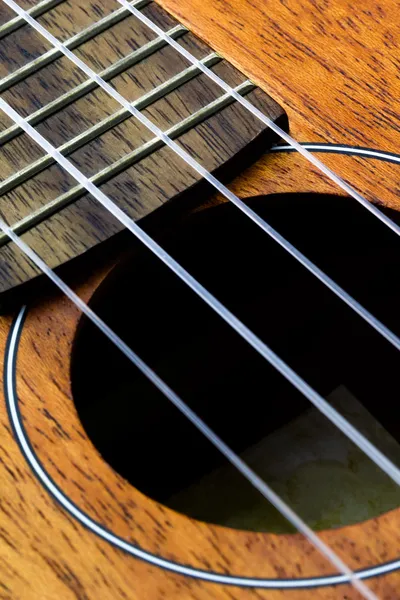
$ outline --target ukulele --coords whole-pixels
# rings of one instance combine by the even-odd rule
[[[0,427],[0,599],[209,599],[395,599],[400,598],[400,428],[396,401],[399,336],[398,236],[400,229],[398,182],[399,80],[398,3],[386,0],[356,4],[340,0],[247,1],[173,0],[2,0],[0,14],[1,90],[0,333],[2,372]]]

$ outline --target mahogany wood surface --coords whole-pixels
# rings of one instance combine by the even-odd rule
[[[112,470],[103,460],[86,436],[75,410],[70,385],[70,363],[71,349],[80,315],[70,302],[56,294],[40,299],[29,311],[20,344],[17,367],[17,386],[25,426],[36,453],[56,484],[83,510],[98,522],[127,540],[164,557],[200,568],[249,576],[289,578],[315,576],[333,573],[332,567],[300,535],[279,535],[243,532],[194,521],[147,498]],[[112,547],[65,514],[32,475],[13,437],[5,410],[2,410],[2,455],[1,544],[0,579],[4,587],[3,598],[116,598],[310,598],[359,598],[358,594],[349,586],[287,591],[248,589],[207,583],[169,573],[138,560]],[[361,524],[325,532],[320,535],[353,568],[361,568],[396,559],[400,551],[399,514],[397,510]],[[296,159],[291,166],[284,157],[277,155],[270,160],[277,180],[271,176],[269,183],[257,178],[264,192],[287,191],[299,168]],[[380,598],[393,599],[398,598],[399,576],[396,572],[388,576],[370,579],[368,583]],[[85,283],[76,285],[80,295],[87,300],[110,269],[109,265]],[[317,177],[305,172],[303,190],[329,191]],[[3,348],[11,323],[11,316],[1,318]],[[258,167],[247,170],[243,177],[244,191],[249,177]],[[288,176],[286,181],[280,178],[283,162]],[[257,182],[252,175],[252,185],[257,186]]]
[[[244,2],[233,0],[160,0],[160,4],[168,9],[182,22],[245,73],[265,90],[288,112],[291,134],[299,141],[349,144],[397,153],[400,109],[399,46],[400,19],[398,2],[394,0],[367,1],[361,4],[345,0],[268,0],[251,0]],[[323,157],[324,161],[370,200],[396,208],[400,207],[398,195],[398,173],[385,163],[377,165],[364,160],[343,164],[334,157]]]
[[[162,4],[209,44],[255,80],[288,112],[291,133],[304,142],[322,141],[365,146],[396,152],[399,79],[395,69],[398,32],[398,3],[389,0],[357,4],[343,1],[292,1],[162,0]],[[23,421],[35,453],[58,487],[94,520],[127,541],[170,560],[205,570],[250,577],[285,578],[322,576],[335,571],[300,535],[276,535],[238,531],[194,521],[145,497],[111,469],[90,442],[78,418],[72,398],[70,375],[71,350],[80,316],[74,305],[56,293],[40,296],[30,308],[21,338],[16,369],[16,382]],[[0,415],[0,599],[102,598],[157,599],[167,598],[276,599],[354,599],[360,597],[350,585],[286,591],[254,589],[210,583],[176,574],[140,561],[96,536],[64,511],[35,478],[13,436],[3,397]],[[321,537],[355,570],[397,559],[400,554],[400,512],[396,510],[358,525],[322,532]],[[241,197],[280,192],[339,192],[297,154],[267,154],[234,181],[231,188]],[[399,166],[377,160],[325,154],[323,159],[366,194],[368,198],[398,209],[397,184]],[[95,273],[85,268],[72,281],[77,292],[88,301],[116,261],[103,256]],[[367,580],[379,598],[390,600],[400,598],[400,576],[396,573]],[[71,1],[57,8],[66,19],[57,25],[68,27],[67,8],[73,6],[82,27],[94,18]],[[5,314],[0,321],[1,352],[3,356],[14,314]],[[218,196],[204,202],[197,210],[203,210],[222,200]]]

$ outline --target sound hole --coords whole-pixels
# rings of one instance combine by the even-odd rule
[[[369,462],[298,392],[157,259],[136,243],[131,258],[112,272],[93,298],[92,306],[104,319],[235,451],[243,456],[314,528],[326,528],[358,522],[396,507],[400,500],[396,487]],[[396,350],[288,254],[230,204],[194,215],[183,227],[160,239],[164,247],[308,382],[396,462],[400,462],[400,423],[393,416],[397,389]],[[245,480],[233,470],[204,437],[90,323],[83,319],[74,344],[72,378],[76,408],[89,437],[107,462],[138,489],[159,502],[201,520],[251,530],[286,532],[291,528]],[[346,198],[316,195],[281,195],[252,199],[249,203],[257,212],[394,331],[399,333],[399,262],[395,236],[359,205]]]

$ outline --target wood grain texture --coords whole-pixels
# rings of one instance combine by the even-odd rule
[[[309,1],[279,2],[211,0],[161,0],[165,5],[211,45],[251,76],[288,111],[292,133],[303,141],[326,141],[371,146],[396,152],[396,123],[398,107],[398,77],[395,68],[398,24],[390,17],[398,7],[395,2],[364,3],[362,9],[343,0],[333,3]],[[301,536],[260,534],[238,531],[194,521],[146,498],[106,465],[88,439],[77,416],[71,392],[70,371],[71,350],[80,315],[70,303],[56,294],[40,298],[29,312],[21,340],[17,366],[17,386],[23,420],[34,449],[47,472],[76,505],[113,532],[149,551],[198,568],[258,577],[308,577],[332,573],[333,569]],[[360,596],[349,586],[286,591],[251,589],[212,584],[180,576],[146,564],[111,546],[76,522],[50,497],[30,471],[12,433],[3,398],[0,416],[0,468],[2,487],[0,503],[0,597],[7,599],[100,598],[269,599],[354,599]],[[397,510],[362,524],[321,533],[321,537],[355,570],[399,558],[400,550],[400,514]],[[281,192],[332,192],[337,190],[299,156],[290,154],[267,154],[233,182],[232,189],[241,197]],[[398,166],[371,159],[329,155],[323,159],[373,199],[397,208]],[[103,257],[96,273],[82,266],[74,284],[77,291],[87,301],[114,264]],[[385,577],[373,578],[367,583],[381,599],[396,600],[400,597],[400,578],[397,571]],[[90,23],[94,14],[80,9],[71,1],[62,4],[65,19],[46,19],[55,29],[64,27],[66,36],[74,32],[67,11],[79,16],[80,27]],[[0,321],[0,343],[3,356],[13,316],[3,316]],[[97,16],[115,8],[110,1],[91,5]],[[222,200],[216,196],[196,209],[205,210]]]
[[[13,183],[8,179],[41,158],[43,152],[27,135],[14,127],[3,132],[2,176],[5,181],[0,188],[2,217],[13,226],[57,201],[61,205],[50,209],[36,221],[17,231],[53,267],[68,261],[120,231],[124,227],[81,188],[76,190],[76,182],[54,162]],[[201,177],[162,143],[135,160],[135,152],[155,137],[128,112],[119,122],[108,126],[84,143],[74,144],[73,149],[64,152],[86,177],[95,177],[94,181],[114,202],[134,219],[139,220],[197,184]],[[169,131],[191,117],[199,116],[179,134],[170,134],[208,170],[215,172],[224,167],[225,179],[229,179],[236,168],[230,162],[255,146],[265,151],[272,142],[271,131],[236,103],[230,102],[204,117],[198,113],[223,96],[222,91],[202,73],[196,75],[143,104],[142,113],[164,131]],[[32,122],[46,139],[57,148],[66,144],[120,110],[121,106],[104,91],[86,81],[86,76],[65,57],[61,56],[13,85],[3,85],[3,98],[24,115],[37,115]],[[130,15],[79,46],[76,51],[78,56],[113,85],[126,99],[136,101],[188,69],[188,63],[164,43],[160,49],[148,51],[148,56],[134,57],[157,37]],[[4,76],[16,71],[44,53],[46,44],[34,30],[26,27],[0,40],[3,59],[1,68]],[[32,264],[16,254],[12,246],[2,247],[8,240],[4,236],[0,241],[0,291],[5,291],[34,277],[37,271]],[[66,39],[80,31],[88,22],[77,19],[78,3],[63,2],[43,17],[45,26],[59,37]],[[250,99],[272,118],[284,124],[283,110],[263,92],[249,88],[247,92]],[[165,30],[171,31],[178,24],[154,2],[142,8],[145,14]],[[213,70],[236,87],[246,78],[224,61],[214,61]],[[184,29],[180,34],[183,45],[198,57],[205,58],[212,51]],[[92,24],[108,13],[105,6],[103,10],[88,10],[87,21]],[[113,68],[130,55],[130,62]],[[66,101],[49,108],[63,96]],[[46,106],[48,111],[43,115],[39,114]]]
[[[182,22],[245,73],[273,97],[288,112],[291,134],[300,141],[341,143],[398,152],[399,117],[400,113],[399,42],[400,23],[397,17],[399,6],[397,0],[384,0],[359,4],[344,0],[335,1],[325,0],[270,0],[267,4],[262,0],[250,0],[243,2],[232,0],[207,1],[199,0],[160,0],[160,4],[167,8]],[[399,209],[398,186],[398,172],[383,164],[371,164],[367,161],[343,164],[333,158],[325,161],[371,201]]]
[[[277,535],[242,532],[194,521],[148,499],[119,476],[105,463],[89,441],[76,414],[71,391],[69,360],[79,316],[78,311],[64,299],[55,295],[40,300],[30,311],[22,336],[17,365],[17,385],[24,422],[34,449],[46,470],[60,488],[88,515],[125,539],[169,559],[218,572],[265,577],[301,577],[332,573],[332,567],[299,535]],[[1,445],[3,457],[1,465],[3,488],[0,518],[2,530],[0,580],[6,587],[4,598],[94,598],[100,596],[106,598],[281,598],[308,599],[311,590],[285,592],[274,590],[255,590],[211,584],[172,574],[148,565],[112,547],[65,514],[31,474],[12,436],[6,414],[2,411]],[[321,533],[322,537],[353,568],[361,568],[397,558],[400,552],[399,511],[392,512],[359,525]],[[248,170],[235,184],[236,191],[257,190],[257,181],[265,192],[287,191],[298,174],[300,167],[295,157],[275,155],[268,160],[271,170],[267,181],[254,175],[262,163]],[[398,572],[388,576],[371,579],[368,583],[381,599],[397,599],[400,582]],[[313,597],[331,599],[359,598],[349,585],[312,591]],[[77,290],[86,301],[112,266],[106,264],[103,270],[77,286]],[[314,173],[302,172],[303,191],[317,188],[323,192],[329,190]],[[10,319],[3,317],[2,324],[2,345],[10,328]]]

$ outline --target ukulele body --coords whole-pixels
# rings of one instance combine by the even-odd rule
[[[0,319],[0,340],[3,370],[0,452],[1,491],[0,506],[0,597],[29,599],[116,598],[250,599],[359,598],[352,586],[340,579],[329,562],[299,534],[279,534],[242,531],[203,522],[178,513],[142,493],[108,465],[88,436],[75,407],[71,379],[74,347],[82,320],[78,309],[67,299],[47,286],[23,308],[15,303]],[[160,4],[269,93],[287,112],[291,135],[302,142],[327,145],[322,160],[372,200],[398,211],[397,116],[400,112],[396,67],[398,4],[389,0],[364,3],[362,8],[348,2],[262,2],[160,0]],[[353,569],[368,573],[367,583],[380,599],[400,599],[400,514],[397,508],[361,523],[320,532],[321,537]],[[291,193],[344,194],[296,153],[278,151],[265,154],[232,181],[230,188],[241,198]],[[68,283],[88,303],[125,256],[129,242],[121,250],[101,251],[88,260],[77,258],[65,272]],[[166,222],[171,236],[195,213],[211,214],[225,200],[214,194],[186,210],[157,212],[149,230],[165,235]],[[351,152],[356,148],[374,150],[370,157]],[[143,460],[143,456],[132,456],[133,461]]]

